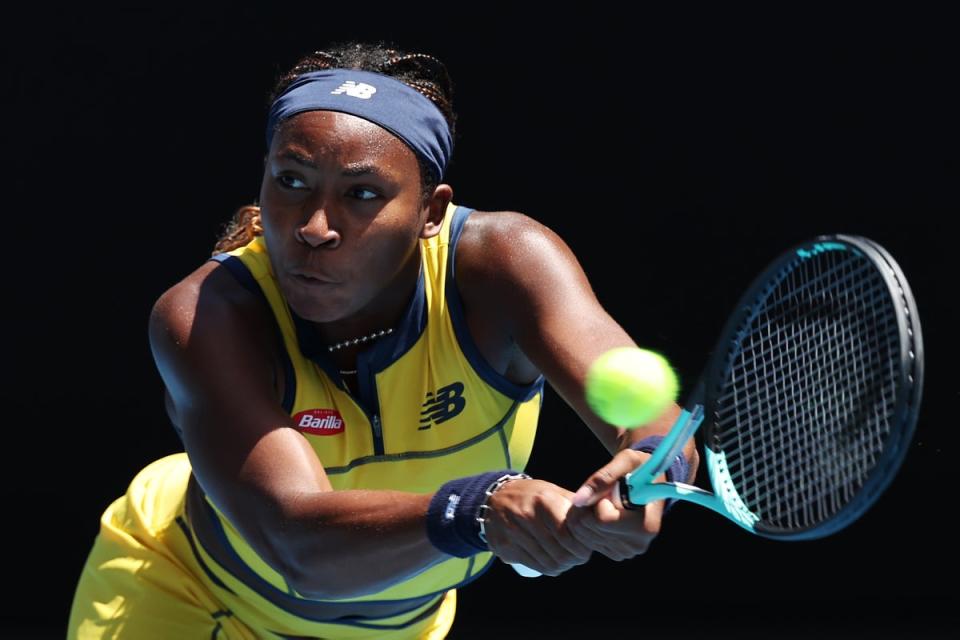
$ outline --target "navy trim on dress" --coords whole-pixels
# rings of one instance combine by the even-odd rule
[[[425,276],[421,266],[415,289],[401,317],[399,324],[391,334],[379,339],[357,355],[360,405],[370,414],[379,414],[379,405],[373,376],[388,367],[404,355],[418,340],[425,330],[427,320],[425,286]],[[327,373],[331,380],[342,382],[338,368],[328,354],[327,345],[322,342],[313,325],[290,309],[293,320],[301,352]]]
[[[443,603],[445,597],[441,596],[432,605],[410,620],[403,623],[391,625],[354,622],[340,622],[336,623],[348,626],[382,630],[396,630],[410,627],[432,615],[438,610]],[[310,640],[302,636],[287,636],[273,632],[277,635],[285,640]]]
[[[490,365],[480,352],[471,335],[466,320],[464,306],[455,280],[455,256],[458,243],[467,219],[474,210],[459,205],[455,211],[451,224],[447,260],[447,271],[445,297],[450,310],[451,321],[461,350],[474,369],[485,382],[505,395],[521,402],[527,401],[538,393],[542,393],[545,379],[542,374],[528,385],[519,385],[507,379]]]
[[[225,266],[244,288],[253,293],[258,294],[266,301],[266,298],[261,289],[247,267],[240,258],[226,253],[222,253],[211,257],[208,261],[215,261]]]
[[[181,516],[177,516],[175,521],[185,536],[187,540],[195,559],[210,580],[216,585],[235,596],[235,592],[219,579],[212,571],[201,556],[197,548],[197,544],[191,534],[191,529]]]
[[[231,545],[221,522],[195,478],[192,474],[187,487],[186,508],[191,544],[194,539],[220,567],[274,606],[306,620],[376,628],[372,621],[410,614],[440,598],[449,590],[459,588],[479,578],[491,566],[494,556],[489,557],[487,564],[474,575],[444,589],[419,596],[407,598],[355,601],[324,601],[301,598],[290,594],[274,586],[250,568]],[[411,619],[397,625],[386,625],[382,628],[401,628],[413,624],[421,618],[422,612]],[[229,590],[214,574],[208,572],[209,577],[220,586]]]
[[[326,475],[336,475],[347,473],[359,466],[375,463],[388,463],[414,459],[426,459],[438,457],[443,457],[468,448],[498,433],[508,467],[510,467],[508,446],[504,433],[504,427],[520,405],[520,401],[514,401],[502,418],[491,427],[468,439],[448,447],[424,451],[413,451],[391,454],[380,453],[355,459],[342,466],[325,466]]]
[[[236,278],[240,285],[255,295],[259,296],[266,306],[271,318],[273,319],[279,346],[281,361],[285,376],[282,403],[283,408],[290,414],[293,410],[296,391],[297,380],[293,365],[286,348],[280,328],[268,299],[247,266],[240,258],[224,253],[213,256],[209,260],[218,262],[222,265]]]

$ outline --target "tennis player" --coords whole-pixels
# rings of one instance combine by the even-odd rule
[[[69,638],[444,638],[453,623],[457,588],[478,578],[496,557],[555,576],[587,561],[594,551],[618,560],[642,553],[659,529],[662,503],[626,513],[605,497],[617,479],[646,460],[649,436],[668,431],[679,409],[673,406],[663,417],[628,433],[612,427],[591,412],[584,402],[584,377],[589,364],[607,349],[635,344],[599,304],[576,258],[557,234],[518,212],[481,212],[453,202],[453,187],[443,182],[456,135],[451,82],[444,65],[431,55],[409,54],[384,45],[350,43],[305,57],[280,79],[272,95],[266,131],[267,152],[258,204],[239,209],[207,262],[159,297],[150,316],[149,339],[168,394],[166,407],[186,450],[147,465],[107,510],[76,590],[69,625]],[[522,473],[531,451],[546,380],[552,384],[614,456],[577,493]],[[686,475],[696,469],[693,447]]]

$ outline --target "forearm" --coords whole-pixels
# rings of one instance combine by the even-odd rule
[[[296,590],[304,596],[320,599],[354,597],[376,592],[408,578],[449,557],[435,548],[427,538],[425,519],[431,495],[386,491],[350,490],[317,492],[302,495],[287,504],[282,522],[270,536],[275,544],[284,544],[287,558],[288,578]]]

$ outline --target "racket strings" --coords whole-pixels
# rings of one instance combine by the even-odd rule
[[[851,280],[855,280],[871,273],[870,265],[859,261],[855,262],[845,261],[832,265],[824,270],[820,270],[814,275],[806,275],[798,282],[796,264],[789,265],[782,270],[778,277],[773,280],[765,292],[758,296],[758,301],[765,303],[767,296],[776,291],[783,291],[785,281],[790,295],[778,297],[778,301],[783,302],[791,300],[798,302],[809,302],[812,298],[803,295],[810,292],[818,294],[821,299],[826,299],[829,293],[837,291],[845,291],[849,293],[852,289],[846,288]]]
[[[742,386],[718,398],[719,409],[714,413],[718,420],[724,421],[737,413],[753,413],[758,421],[762,421],[772,412],[789,412],[789,417],[793,420],[804,418],[812,424],[824,417],[817,413],[822,406],[813,395],[829,383],[833,388],[830,395],[835,397],[848,391],[857,396],[862,396],[879,385],[891,381],[891,376],[882,369],[887,362],[877,355],[882,351],[893,353],[898,344],[883,344],[878,341],[863,344],[864,359],[856,359],[853,354],[845,359],[832,359],[820,364],[820,370],[809,376],[803,376],[803,367],[811,368],[811,363],[800,358],[778,363],[778,371],[750,370],[742,374],[750,379],[744,386],[768,379],[775,373],[779,373],[792,384],[773,387],[766,385],[761,387],[769,394],[744,395]],[[729,432],[726,438],[719,434],[717,441],[723,450],[732,446],[743,437],[743,433],[739,430]],[[868,357],[868,366],[862,366]]]
[[[787,490],[781,494],[779,502],[771,503],[769,507],[779,507],[785,504],[790,504],[787,513],[795,513],[800,512],[809,513],[810,509],[807,503],[797,503],[796,498],[800,495],[808,495],[810,502],[819,502],[819,509],[829,511],[843,504],[825,505],[821,499],[825,491],[811,491],[807,477],[792,475],[787,471],[780,472],[792,480],[788,486],[795,488],[794,491]],[[809,452],[798,451],[797,439],[781,439],[778,444],[780,450],[789,452],[791,461],[800,469],[815,463],[823,466],[823,461],[816,461],[807,459]],[[827,422],[823,417],[818,415],[817,409],[826,405],[818,403],[810,408],[814,425]],[[820,363],[822,368],[831,369],[821,373],[828,378],[836,374],[832,371],[837,363],[837,360],[829,360],[825,363]],[[820,479],[825,483],[851,488],[849,481],[838,482],[837,477],[825,477]],[[818,337],[829,338],[833,332],[829,331],[836,325],[831,324],[823,329]],[[841,464],[836,467],[840,472],[849,477],[850,466]],[[805,449],[810,450],[810,442],[816,442],[816,438],[809,437],[801,441],[807,443]],[[789,433],[802,433],[811,434],[811,429],[804,431]],[[780,511],[778,508],[773,511]]]
[[[782,350],[775,366],[768,361],[774,358],[773,349],[748,354],[748,349],[742,350],[740,362],[730,372],[742,382],[716,398],[722,408],[717,412],[720,417],[744,406],[735,400],[735,396],[749,386],[769,379],[773,370],[795,383],[790,387],[791,396],[775,396],[771,402],[769,397],[757,394],[751,398],[757,403],[744,405],[747,410],[758,411],[762,405],[770,406],[785,401],[792,407],[796,402],[796,398],[822,386],[824,378],[835,380],[835,386],[846,388],[848,382],[868,387],[871,379],[880,375],[884,360],[881,353],[888,353],[899,346],[895,336],[875,334],[867,336],[867,341],[857,343],[857,350],[864,358],[848,357],[850,367],[839,367],[840,358],[827,359],[813,375],[803,375],[811,366],[808,352],[821,350],[838,340],[824,340],[824,336],[815,335],[793,341],[789,335],[776,338],[791,345],[788,349]],[[863,335],[854,334],[847,339],[856,343]],[[863,367],[864,360],[869,358],[868,367]],[[866,320],[858,323],[866,327]],[[743,402],[751,402],[749,396]],[[764,340],[772,340],[769,336]]]
[[[811,308],[811,298],[803,298],[800,294],[811,290],[811,284],[826,284],[815,291],[825,301],[830,293],[846,293],[846,298],[843,302],[849,303],[852,291],[847,286],[848,280],[834,277],[840,274],[837,269],[833,269],[809,281],[804,285],[796,285],[791,282],[788,287],[794,287],[789,296],[777,298],[777,313],[773,314],[767,306],[761,309],[765,320],[757,326],[753,333],[784,325],[786,320],[804,320],[804,315],[799,311]],[[884,301],[889,298],[885,291],[875,286],[865,293],[862,284],[856,297],[866,305]],[[847,274],[847,278],[859,278],[868,271],[865,267]],[[770,350],[784,347],[782,342],[770,342]],[[817,313],[823,314],[824,306],[822,302],[816,307]],[[785,275],[789,278],[793,278],[797,275],[794,270]],[[769,293],[782,293],[778,288]],[[831,301],[831,306],[838,307],[837,302]],[[867,300],[866,295],[871,295],[871,299]],[[761,351],[758,355],[767,355]],[[812,338],[818,338],[815,334]]]
[[[835,406],[833,416],[819,415],[812,413],[805,414],[795,411],[780,411],[768,421],[774,424],[787,424],[796,425],[796,428],[775,432],[779,436],[790,435],[798,438],[798,434],[807,436],[801,449],[795,445],[791,451],[804,457],[800,458],[801,463],[815,452],[822,451],[830,441],[825,442],[810,436],[815,433],[816,426],[822,424],[837,424],[842,417]],[[757,467],[762,468],[777,464],[782,457],[783,446],[761,454],[753,453],[747,472],[754,472]],[[867,430],[857,430],[857,440],[847,440],[849,446],[862,445],[863,441],[880,434]],[[734,441],[730,439],[720,441],[720,447],[727,451],[737,446],[743,447],[743,436]],[[875,413],[874,420],[880,419],[893,408],[885,405],[882,410]],[[732,472],[741,467],[734,462],[728,465]],[[869,446],[877,446],[883,443],[875,437]],[[736,473],[733,479],[737,479]]]
[[[731,479],[736,485],[745,486],[743,479],[751,474],[758,474],[764,476],[754,487],[761,488],[764,482],[775,480],[780,488],[777,493],[775,502],[763,499],[766,494],[746,491],[745,500],[765,504],[767,513],[774,512],[775,517],[781,517],[784,505],[790,505],[787,515],[804,511],[809,503],[819,503],[821,509],[831,513],[840,508],[859,486],[855,482],[877,461],[879,442],[876,433],[869,430],[860,430],[858,440],[850,443],[852,449],[861,448],[873,454],[866,457],[849,455],[842,447],[825,447],[820,443],[811,444],[809,438],[803,443],[798,443],[799,438],[787,443],[795,455],[789,462],[785,462],[780,455],[770,456],[747,467],[731,468]],[[828,505],[822,504],[821,499],[835,492],[841,492],[841,502]],[[797,498],[806,498],[804,502],[798,503]]]
[[[782,519],[784,510],[780,507],[787,505],[786,514],[809,514],[811,505],[816,504],[821,511],[831,511],[842,504],[826,505],[823,500],[824,491],[811,490],[809,478],[802,475],[798,476],[796,471],[811,468],[812,464],[824,465],[823,460],[810,460],[811,444],[817,439],[809,437],[803,439],[779,437],[776,441],[776,451],[786,452],[793,467],[783,469],[769,468],[769,460],[761,462],[767,462],[769,474],[775,474],[785,479],[794,490],[780,491],[778,501],[765,501],[769,513]],[[836,380],[834,370],[837,366],[837,360],[829,360],[820,363],[819,377]],[[831,331],[838,324],[829,322],[815,335],[820,343],[837,334]],[[819,402],[807,407],[815,425],[828,422],[818,415],[817,408],[827,406]],[[824,481],[850,488],[849,481],[838,482],[837,477],[819,478]],[[804,431],[781,432],[781,435],[800,434],[810,434],[812,430],[808,428]],[[837,468],[842,472],[849,471],[849,465],[843,465]],[[797,497],[806,496],[807,500],[798,502]],[[824,379],[811,381],[823,385]],[[779,385],[774,388],[778,390],[784,388]],[[819,344],[816,348],[821,350],[823,345]],[[830,498],[834,496],[830,492],[826,497]],[[801,398],[804,394],[805,389],[801,389]],[[789,398],[780,401],[789,403]],[[805,405],[809,401],[801,399]],[[798,524],[796,521],[787,524]]]
[[[899,330],[886,282],[865,259],[851,252],[830,251],[810,259],[795,262],[765,291],[741,333],[739,350],[733,354],[725,384],[715,399],[714,446],[724,452],[733,482],[748,507],[768,525],[788,529],[805,528],[831,517],[853,498],[882,450],[896,402],[899,349]]]
[[[868,377],[880,371],[885,360],[883,355],[891,353],[897,346],[895,318],[889,315],[875,320],[857,314],[855,323],[831,322],[825,328],[822,324],[799,331],[789,331],[796,324],[779,322],[761,314],[758,332],[768,331],[760,340],[761,348],[755,349],[757,338],[749,335],[740,352],[739,362],[731,369],[731,375],[739,382],[726,393],[718,395],[719,417],[726,417],[722,407],[728,407],[728,413],[734,410],[759,411],[761,405],[779,408],[785,405],[791,407],[799,405],[796,397],[822,385],[822,378],[833,379],[838,387],[845,388],[851,383],[867,387]],[[853,343],[859,348],[847,358],[849,366],[840,366],[840,358],[830,358],[815,368],[811,366],[809,355],[811,351],[831,355],[827,347],[841,342],[835,335],[831,335],[827,329],[848,328],[842,342]],[[782,390],[783,386],[772,387],[766,384],[744,400],[755,399],[757,403],[744,406],[734,396],[758,383],[768,380],[774,372],[795,383],[791,386],[792,395],[772,397],[761,392],[772,389]],[[885,320],[879,331],[866,331],[880,325]],[[863,367],[863,362],[868,359],[873,366]],[[722,441],[723,447],[729,446],[729,442]],[[777,331],[776,336],[769,333],[773,330]],[[865,335],[867,341],[859,343]]]
[[[775,318],[763,317],[764,326],[760,330],[777,330],[779,335],[773,336],[769,334],[759,337],[750,334],[745,337],[749,344],[744,344],[744,351],[748,352],[749,358],[744,357],[740,364],[742,369],[737,372],[741,375],[748,375],[756,370],[748,369],[749,365],[758,363],[766,367],[770,366],[767,361],[776,359],[783,362],[784,358],[794,353],[799,358],[809,357],[809,347],[811,343],[824,344],[834,344],[843,342],[845,337],[875,339],[874,343],[864,345],[865,349],[876,347],[880,340],[891,337],[875,332],[863,332],[863,329],[871,329],[877,318],[861,316],[852,319],[848,316],[832,323],[827,318],[812,326],[803,326],[787,339],[780,338],[779,332],[786,332],[791,328],[795,329],[804,318],[795,321],[787,322]],[[895,317],[886,318],[888,325],[881,328],[888,330],[897,326]],[[832,331],[845,331],[845,335],[837,335]],[[813,332],[811,328],[822,333]],[[754,344],[759,339],[759,345]]]

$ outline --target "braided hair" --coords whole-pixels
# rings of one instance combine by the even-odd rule
[[[334,45],[325,51],[317,51],[302,58],[277,81],[267,101],[268,108],[299,76],[312,71],[336,68],[354,69],[374,72],[390,76],[403,82],[428,98],[442,113],[455,140],[456,115],[452,107],[453,84],[445,66],[440,60],[427,54],[405,52],[383,43],[369,43],[348,42]],[[260,207],[256,204],[240,206],[225,227],[213,250],[213,255],[233,250],[249,243],[254,237],[263,233],[260,217]],[[422,200],[427,200],[437,186],[438,180],[424,160],[416,155],[420,170]]]

